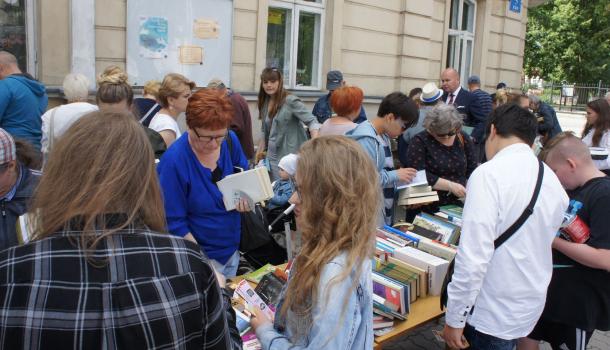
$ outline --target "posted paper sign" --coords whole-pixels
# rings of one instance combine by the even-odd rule
[[[203,48],[198,46],[183,45],[179,47],[179,60],[181,64],[199,64],[199,65],[203,64]]]
[[[196,38],[203,39],[217,39],[219,36],[220,27],[217,21],[208,19],[195,19],[193,26],[193,31]]]

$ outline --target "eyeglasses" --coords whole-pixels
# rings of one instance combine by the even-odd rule
[[[441,138],[444,137],[449,137],[454,136],[456,135],[456,131],[452,131],[447,133],[441,134],[436,134],[434,135]]]
[[[296,194],[299,201],[301,201],[301,198],[299,186],[297,184],[295,178],[291,176],[289,179],[289,180],[291,187],[292,192]]]
[[[228,134],[228,130],[224,135],[216,136],[211,136],[203,135],[205,136],[200,136],[195,128],[192,128],[193,132],[194,132],[198,139],[206,144],[208,144],[214,140],[217,143],[222,143],[227,136]]]

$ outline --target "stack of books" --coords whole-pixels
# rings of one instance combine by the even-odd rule
[[[445,219],[459,226],[463,225],[462,224],[462,218],[463,208],[459,206],[455,205],[447,205],[439,207],[439,212],[435,213],[435,215]]]
[[[417,186],[407,187],[399,190],[398,197],[398,205],[409,206],[407,205],[421,204],[425,204],[435,202],[439,200],[438,193],[432,189],[432,187],[426,184]]]

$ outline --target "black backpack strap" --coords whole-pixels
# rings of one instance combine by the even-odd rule
[[[538,176],[534,192],[530,201],[528,205],[523,212],[519,218],[501,235],[493,242],[496,250],[517,231],[533,213],[536,202],[541,188],[544,171],[544,167],[542,161],[539,160],[539,169]]]

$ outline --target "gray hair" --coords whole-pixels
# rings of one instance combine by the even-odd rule
[[[423,123],[423,127],[430,132],[438,134],[447,133],[453,130],[455,130],[461,127],[463,123],[463,117],[454,106],[450,105],[442,104],[435,107],[427,113]]]
[[[88,78],[82,74],[78,73],[70,73],[64,78],[63,85],[63,91],[66,98],[69,102],[83,101],[87,100],[89,93],[89,88],[90,82]]]
[[[530,101],[533,105],[539,105],[541,101],[539,97],[539,96],[533,94],[529,94],[528,97]]]

